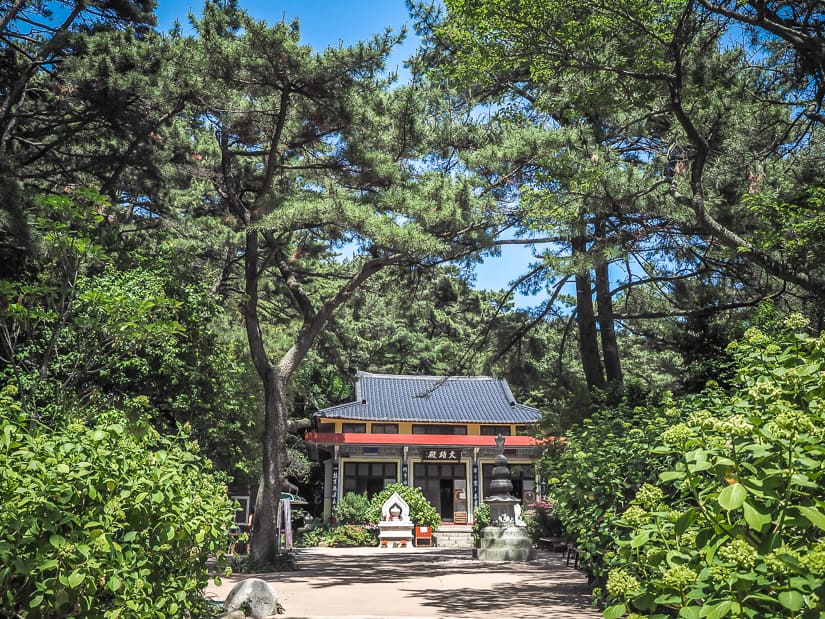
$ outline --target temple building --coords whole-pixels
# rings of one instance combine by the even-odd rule
[[[444,523],[471,524],[473,509],[482,503],[492,478],[492,471],[498,451],[495,441],[497,434],[505,437],[504,450],[512,472],[513,494],[527,504],[535,502],[538,488],[534,466],[541,449],[532,434],[540,418],[540,411],[516,402],[505,380],[482,376],[469,377],[402,376],[358,372],[355,384],[355,401],[323,409],[315,414],[315,431],[307,433],[305,438],[311,453],[325,465],[324,518],[328,520],[340,497],[349,492],[366,493],[371,496],[389,484],[397,482],[422,489],[424,495],[439,511]]]

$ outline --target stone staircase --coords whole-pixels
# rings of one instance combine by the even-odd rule
[[[443,548],[454,548],[469,549],[473,548],[472,531],[472,526],[466,525],[443,525],[434,532],[435,546]]]

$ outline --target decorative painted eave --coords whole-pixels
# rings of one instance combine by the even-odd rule
[[[416,434],[384,434],[309,432],[305,435],[305,441],[310,444],[321,445],[334,445],[338,444],[357,445],[381,445],[392,446],[396,445],[425,446],[487,447],[496,447],[495,436],[473,435],[438,435]],[[504,448],[535,447],[544,445],[554,440],[541,441],[531,436],[506,436]]]

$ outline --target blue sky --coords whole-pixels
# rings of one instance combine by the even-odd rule
[[[307,43],[319,49],[337,45],[341,42],[346,45],[369,38],[389,27],[396,31],[407,25],[409,33],[402,50],[396,56],[399,63],[416,48],[416,40],[411,27],[411,21],[404,0],[346,0],[337,2],[325,0],[283,0],[275,2],[260,0],[239,0],[239,6],[257,18],[272,22],[283,20],[290,22],[297,17],[300,23],[302,39]],[[176,18],[185,24],[187,14],[191,11],[199,15],[203,5],[203,1],[158,0],[157,14],[160,28],[167,29]]]
[[[407,37],[402,45],[391,57],[387,67],[391,70],[403,69],[403,61],[415,51],[418,41],[412,30],[412,23],[404,0],[283,0],[275,2],[260,0],[239,0],[239,5],[253,16],[271,22],[283,20],[289,22],[298,17],[303,41],[318,49],[341,44],[346,45],[369,38],[388,27],[398,32],[402,27],[407,26]],[[503,246],[500,257],[487,257],[482,265],[478,266],[475,287],[479,289],[500,290],[509,288],[510,282],[528,270],[528,265],[533,259],[529,249],[521,246]],[[163,30],[170,28],[176,19],[185,25],[190,11],[199,16],[203,5],[203,1],[158,0],[158,27]],[[515,299],[518,307],[527,307],[538,304],[542,299],[535,297],[525,297],[520,295]]]

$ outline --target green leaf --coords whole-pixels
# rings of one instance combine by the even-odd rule
[[[678,616],[687,619],[700,619],[701,607],[697,606],[687,606],[681,608],[679,612]]]
[[[733,603],[728,600],[711,605],[707,605],[702,607],[700,616],[709,619],[720,619],[726,616],[731,610]]]
[[[117,592],[122,586],[122,581],[117,575],[113,575],[107,580],[106,586],[109,590],[113,592]]]
[[[803,517],[804,517],[815,526],[821,530],[825,530],[825,515],[817,509],[813,507],[803,506],[799,506],[797,508]]]
[[[792,611],[797,611],[803,607],[804,599],[801,593],[797,591],[784,591],[779,594],[778,599],[782,606]]]
[[[686,476],[685,472],[681,471],[666,471],[659,474],[660,481],[665,482],[682,479]]]
[[[654,610],[656,606],[655,601],[655,596],[650,592],[646,592],[634,598],[633,599],[633,606],[639,610],[648,611]]]
[[[759,512],[750,502],[746,501],[743,504],[744,517],[749,527],[760,533],[764,527],[772,521],[771,515]]]
[[[85,574],[81,572],[77,571],[73,571],[68,577],[68,586],[73,589],[77,587],[84,582],[85,578]]]
[[[652,531],[648,530],[644,530],[633,538],[630,544],[632,548],[636,548],[641,546],[648,542],[650,538]]]
[[[685,532],[690,525],[696,520],[698,514],[695,509],[690,509],[680,516],[674,525],[674,531],[678,536]]]
[[[624,603],[620,603],[607,607],[604,611],[603,615],[604,619],[617,619],[624,615],[627,611],[627,607]]]
[[[60,548],[61,546],[65,545],[66,541],[64,537],[57,534],[52,534],[49,539],[49,543],[56,548]]]
[[[48,559],[43,561],[38,564],[37,569],[41,572],[45,572],[54,568],[58,567],[59,563],[58,559]]]
[[[717,501],[721,507],[727,511],[730,511],[739,508],[744,502],[747,496],[747,491],[740,483],[735,482],[722,490],[718,496]]]
[[[702,459],[698,459],[696,463],[689,463],[687,466],[689,472],[694,473],[704,471],[710,469],[712,465],[709,461]]]

